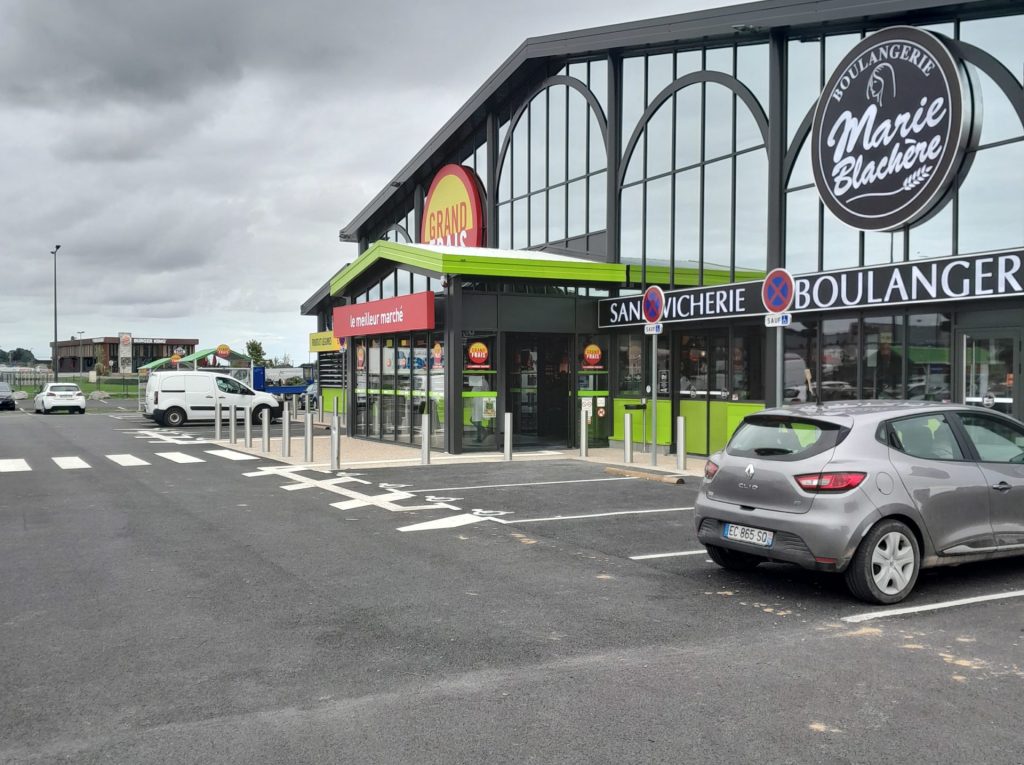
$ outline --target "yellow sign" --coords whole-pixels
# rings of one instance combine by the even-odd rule
[[[219,344],[216,349],[216,355],[221,358],[228,358],[231,352],[230,347],[226,344]]]
[[[310,333],[309,338],[309,352],[336,352],[341,350],[339,339],[335,337],[332,331],[326,331],[322,332]]]
[[[180,354],[175,354],[170,357],[170,361],[175,364],[178,364],[182,358]]]

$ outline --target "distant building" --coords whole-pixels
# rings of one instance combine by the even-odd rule
[[[128,335],[110,336],[63,340],[58,342],[56,356],[58,373],[82,373],[101,369],[103,373],[137,371],[141,365],[179,353],[182,357],[197,351],[198,338],[148,337],[135,337]],[[131,359],[130,368],[121,369],[119,365],[119,350],[122,345],[122,339],[127,339],[122,357]]]

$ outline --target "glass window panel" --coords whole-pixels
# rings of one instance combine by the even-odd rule
[[[515,129],[512,142],[512,166],[513,170],[512,195],[516,197],[524,195],[528,189],[529,146],[528,109],[522,116]]]
[[[671,100],[653,115],[646,128],[647,162],[647,177],[651,178],[672,170],[672,135],[673,134]]]
[[[498,198],[499,202],[510,200],[511,192],[511,146],[505,155],[503,164],[499,169]]]
[[[532,246],[545,243],[547,241],[546,228],[546,192],[540,192],[530,196],[530,245]]]
[[[586,140],[586,129],[589,118],[589,106],[581,94],[575,91],[569,91],[569,110],[568,115],[570,140],[567,148],[568,156],[568,178],[575,178],[585,174],[588,151]]]
[[[486,143],[477,149],[474,155],[475,170],[480,179],[481,183],[486,190],[488,187],[488,179],[486,155]]]
[[[521,249],[528,246],[528,211],[526,198],[522,198],[513,202],[513,216],[512,249]]]
[[[688,268],[696,269],[699,261],[700,227],[700,198],[701,184],[699,167],[675,175],[676,192],[675,201],[675,269]]]
[[[373,284],[368,291],[369,301],[381,300],[381,286],[380,282],[376,282],[378,283]]]
[[[1021,199],[1024,195],[1024,184],[1020,171],[1024,164],[1024,141],[978,151],[973,164],[959,192],[959,253],[965,253],[1024,246],[1024,218],[1021,214]]]
[[[1020,81],[1024,73],[1024,47],[1019,43],[1024,37],[1024,15],[961,22],[959,39],[977,46],[994,56]],[[984,116],[981,138],[982,144],[1019,136],[1024,131],[1007,98],[989,77],[975,69],[981,90]]]
[[[951,401],[952,380],[951,367],[951,317],[947,314],[910,314],[908,321],[908,365],[907,398],[943,402]]]
[[[622,189],[621,196],[621,227],[620,248],[621,262],[627,262],[640,263],[642,254],[642,217],[643,209],[642,184]]]
[[[425,292],[428,288],[428,281],[426,276],[415,273],[413,275],[413,284],[412,288],[414,293]]]
[[[820,392],[822,401],[835,400],[851,400],[857,398],[857,367],[859,356],[858,340],[859,336],[857,318],[829,319],[822,321]]]
[[[787,135],[791,142],[798,127],[808,112],[814,105],[820,93],[821,88],[820,65],[820,43],[816,40],[805,42],[791,40],[788,45],[788,90]]]
[[[381,371],[381,437],[392,439],[395,437],[397,416],[396,407],[395,379],[396,369],[396,356],[395,339],[390,336],[385,339],[382,351],[383,361]]]
[[[732,233],[731,226],[732,160],[723,160],[705,165],[704,191],[704,267],[705,281],[714,276],[720,277],[724,274],[727,281],[731,262]]]
[[[382,279],[381,286],[381,297],[384,299],[394,297],[396,293],[395,290],[395,274],[392,272]]]
[[[810,184],[814,184],[811,159],[811,151],[809,141],[805,141],[798,154],[793,166],[787,188],[794,188]]]
[[[843,58],[861,39],[860,33],[852,33],[850,34],[836,35],[830,36],[825,39],[825,77],[828,78],[838,66]]]
[[[765,144],[766,142],[752,114],[744,102],[737,98],[736,103],[736,149],[740,151]]]
[[[945,256],[952,254],[952,235],[953,205],[947,203],[943,209],[928,221],[916,225],[910,229],[910,259],[925,259]]]
[[[708,388],[707,351],[707,336],[703,334],[690,335],[686,334],[678,334],[679,342],[679,369],[678,392],[682,398],[695,398],[699,396],[705,396]]]
[[[763,329],[756,327],[738,327],[734,329],[729,367],[729,379],[727,385],[732,400],[747,401],[764,401],[764,388],[765,371],[763,366],[764,336]]]
[[[865,317],[863,324],[864,350],[862,361],[863,399],[901,399],[905,397],[903,356],[904,338],[904,321],[902,316]]]
[[[643,335],[635,334],[621,334],[616,339],[617,349],[616,368],[617,392],[621,395],[640,395],[643,388]]]
[[[623,142],[627,141],[637,124],[645,108],[644,99],[644,57],[631,57],[623,60],[622,65],[623,75],[622,92],[622,128]]]
[[[767,113],[768,93],[769,88],[768,79],[768,46],[763,44],[751,45],[737,47],[737,78],[752,92],[759,102],[763,110]]]
[[[590,89],[597,99],[601,106],[603,111],[607,114],[607,61],[593,61],[589,63]]]
[[[548,215],[549,241],[557,241],[566,239],[566,189],[563,185],[554,187],[548,192]]]
[[[641,180],[644,176],[644,136],[641,135],[635,146],[633,153],[629,158],[625,178],[625,183],[631,183]]]
[[[585,84],[588,84],[588,68],[586,62],[574,62],[569,65],[568,70],[568,76],[579,80]]]
[[[736,161],[736,205],[735,258],[736,279],[757,278],[766,271],[767,253],[767,182],[768,166],[767,153],[762,149],[737,156]],[[754,272],[750,274],[742,274],[744,270]]]
[[[581,235],[586,233],[586,208],[587,200],[586,179],[572,182],[568,186],[568,237],[572,237]]]
[[[826,209],[823,218],[823,270],[829,270],[859,266],[859,232],[852,228],[842,223]]]
[[[667,176],[647,183],[646,236],[645,254],[648,264],[665,266],[669,265],[670,259],[672,202],[671,195],[672,178]]]
[[[904,248],[904,234],[902,230],[894,232],[865,232],[864,239],[864,266],[902,261]]]
[[[589,131],[589,172],[593,172],[605,169],[607,166],[607,154],[603,137],[597,117],[592,110],[590,111],[589,122],[590,126]]]
[[[713,83],[705,83],[705,159],[709,160],[726,155],[732,152],[733,94],[731,90],[723,86]]]
[[[672,54],[660,54],[648,57],[648,64],[647,105],[651,104],[660,91],[670,84],[674,78],[674,63]]]
[[[785,265],[792,273],[804,273],[818,271],[818,217],[819,199],[815,188],[810,188],[795,192],[791,192],[786,195],[786,222]]]
[[[676,54],[676,77],[678,78],[693,72],[701,71],[703,67],[702,58],[702,51],[698,50],[683,51]]]
[[[511,203],[506,203],[498,206],[498,246],[502,249],[512,249]]]
[[[729,74],[733,74],[733,51],[731,47],[706,50],[706,57],[705,70],[713,70]]]
[[[676,124],[676,153],[675,168],[689,167],[699,163],[701,158],[701,85],[693,85],[682,89],[675,94]]]
[[[604,230],[606,226],[607,173],[602,172],[592,175],[589,179],[589,221],[588,234]]]
[[[535,191],[547,187],[546,168],[547,163],[546,152],[547,110],[547,91],[543,91],[534,98],[530,107],[530,190]]]
[[[548,109],[549,123],[548,166],[549,182],[553,184],[563,182],[565,178],[566,148],[566,108],[567,88],[563,86],[555,86],[549,89]]]
[[[794,321],[784,329],[784,362],[783,385],[783,403],[801,403],[809,400],[806,379],[806,371],[810,370],[812,377],[816,380],[817,336],[817,322],[806,322]]]

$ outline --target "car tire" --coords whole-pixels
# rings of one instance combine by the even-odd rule
[[[162,420],[162,424],[171,427],[179,427],[185,423],[186,419],[184,411],[177,407],[173,407],[164,412]]]
[[[845,573],[846,586],[856,598],[870,603],[891,604],[899,602],[906,598],[913,589],[919,574],[921,557],[919,545],[915,535],[907,525],[894,518],[877,523],[863,539]]]
[[[84,407],[80,407],[78,410],[78,414],[80,414],[84,415],[85,413],[85,409]]]
[[[254,409],[252,413],[252,425],[260,425],[262,421],[262,412],[269,410],[269,407],[264,405],[265,406],[259,406]]]
[[[734,571],[750,571],[764,561],[761,557],[741,551],[726,548],[715,545],[706,545],[708,554],[712,561],[723,568]]]

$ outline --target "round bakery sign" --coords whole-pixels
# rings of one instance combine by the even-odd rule
[[[978,132],[967,71],[938,36],[912,27],[901,26],[885,29],[861,41],[841,62],[818,99],[810,135],[814,178],[822,201],[837,218],[856,229],[889,232],[916,222],[937,211],[946,200],[972,142]]]

